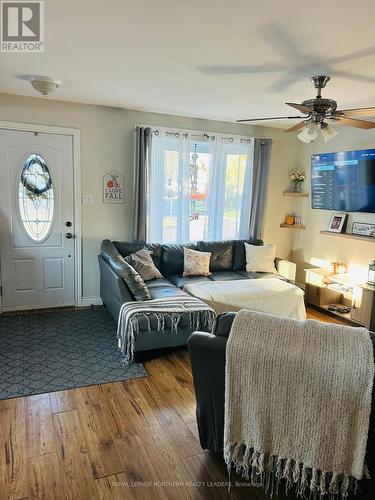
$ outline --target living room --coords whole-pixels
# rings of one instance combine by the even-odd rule
[[[317,2],[313,13],[301,2],[290,0],[265,9],[259,1],[223,3],[113,2],[108,6],[95,2],[2,2],[0,100],[0,439],[0,498],[252,498],[258,500],[326,495],[372,500],[375,484],[359,468],[375,472],[374,441],[372,331],[375,327],[374,194],[375,120],[373,19],[375,8],[369,0],[361,3],[360,27],[352,26],[359,9],[351,1]],[[293,421],[301,436],[319,407],[321,434],[300,443],[285,421]],[[281,433],[292,444],[287,450],[264,438]],[[289,396],[281,388],[292,384],[301,404],[291,409]],[[255,426],[244,425],[266,408],[267,417]],[[317,400],[304,398],[309,379]],[[324,372],[335,392],[318,377]],[[231,390],[241,387],[241,404]],[[354,427],[359,431],[346,439],[340,439]],[[313,341],[297,342],[306,332]],[[330,447],[338,452],[328,457],[324,453]],[[363,366],[363,370],[347,370],[346,366]],[[331,446],[322,446],[322,434]],[[263,378],[265,386],[253,383]]]

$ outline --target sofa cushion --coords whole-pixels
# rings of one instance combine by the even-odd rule
[[[214,335],[223,337],[228,338],[230,333],[231,327],[236,315],[236,312],[224,312],[218,316],[216,322],[214,331]]]
[[[147,286],[149,290],[160,287],[171,286],[175,288],[176,288],[169,280],[163,277],[162,278],[154,279],[147,282]]]
[[[176,296],[186,295],[186,292],[177,287],[170,284],[169,285],[153,287],[149,289],[149,294],[150,292],[151,299],[157,299],[161,298],[170,297],[172,298]]]
[[[212,275],[208,278],[214,281],[223,281],[238,280],[242,280],[246,279],[246,277],[236,272],[232,271],[219,271],[211,274]]]
[[[134,298],[138,301],[146,300],[150,299],[150,294],[148,289],[140,275],[136,272],[132,266],[127,263],[110,240],[103,240],[101,247],[101,255],[108,261],[112,268],[125,282]]]
[[[244,241],[245,242],[252,245],[260,246],[263,245],[263,241],[259,239],[250,239],[248,240],[234,240],[233,243],[234,256],[233,257],[233,271],[243,270],[247,269],[246,268],[246,257]]]
[[[208,242],[202,241],[197,242],[197,250],[204,252],[211,252],[210,265],[210,272],[221,271],[231,271],[233,264],[233,241]]]
[[[156,267],[160,270],[160,265],[162,250],[162,246],[159,244],[143,244],[127,242],[122,242],[114,241],[113,244],[115,245],[119,252],[123,257],[127,257],[131,254],[135,253],[144,248],[147,248],[150,252],[152,258]]]
[[[165,276],[168,276],[173,274],[182,275],[183,271],[184,261],[184,247],[192,249],[197,249],[196,244],[188,244],[184,245],[172,244],[166,244],[162,246],[161,261],[160,269],[162,274]]]
[[[238,271],[238,274],[250,279],[269,278],[273,278],[280,279],[286,281],[287,281],[287,279],[277,273],[272,273],[252,272],[241,270],[243,271]]]
[[[200,282],[210,282],[209,278],[205,276],[182,276],[175,274],[174,275],[170,275],[168,276],[168,280],[174,285],[179,288],[183,288],[185,285],[190,284],[196,284]]]

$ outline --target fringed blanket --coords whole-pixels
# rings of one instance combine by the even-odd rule
[[[311,321],[299,321],[243,310],[235,317],[226,350],[225,426],[224,435],[224,455],[229,471],[233,467],[255,486],[263,486],[268,494],[277,494],[280,481],[285,479],[287,492],[291,487],[300,496],[317,498],[328,493],[332,499],[345,498],[364,475],[364,461],[368,433],[374,370],[373,347],[367,329]]]
[[[151,332],[151,320],[155,319],[157,323],[157,331],[164,331],[167,324],[172,333],[176,333],[182,318],[187,316],[192,330],[197,330],[205,327],[212,329],[216,316],[216,312],[200,300],[186,295],[173,297],[156,299],[140,302],[128,302],[123,304],[120,311],[119,316],[117,332],[118,345],[125,357],[124,362],[129,363],[133,361],[135,336],[140,330],[139,322],[143,319],[147,321],[147,330]]]

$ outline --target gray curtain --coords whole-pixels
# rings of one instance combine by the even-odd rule
[[[151,128],[147,127],[136,127],[135,132],[135,146],[134,163],[134,219],[133,240],[137,243],[146,243],[147,227],[147,181],[151,152],[151,141],[152,135]]]
[[[254,148],[253,179],[250,220],[249,229],[249,237],[257,239],[262,237],[268,185],[269,170],[271,154],[272,140],[270,139],[259,139],[255,139]]]

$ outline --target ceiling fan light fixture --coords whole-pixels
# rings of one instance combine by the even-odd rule
[[[326,123],[322,123],[321,127],[321,131],[325,142],[327,143],[327,142],[335,137],[338,133],[334,128]]]
[[[315,142],[313,141],[317,138],[318,132],[318,125],[314,122],[309,122],[297,136],[300,141],[307,143]]]
[[[375,129],[375,121],[364,120],[352,117],[355,116],[375,116],[375,107],[363,108],[357,108],[345,110],[337,109],[337,101],[331,99],[323,98],[321,94],[322,90],[330,79],[329,75],[318,75],[311,78],[317,91],[316,97],[312,99],[304,100],[301,104],[288,102],[284,104],[296,109],[306,116],[295,116],[264,118],[255,118],[244,120],[236,120],[239,122],[247,122],[274,119],[304,119],[283,131],[289,133],[302,130],[297,136],[302,142],[309,143],[314,142],[317,137],[319,128],[322,132],[325,142],[327,142],[339,133],[324,121],[328,119],[341,125],[348,126],[364,130]]]

